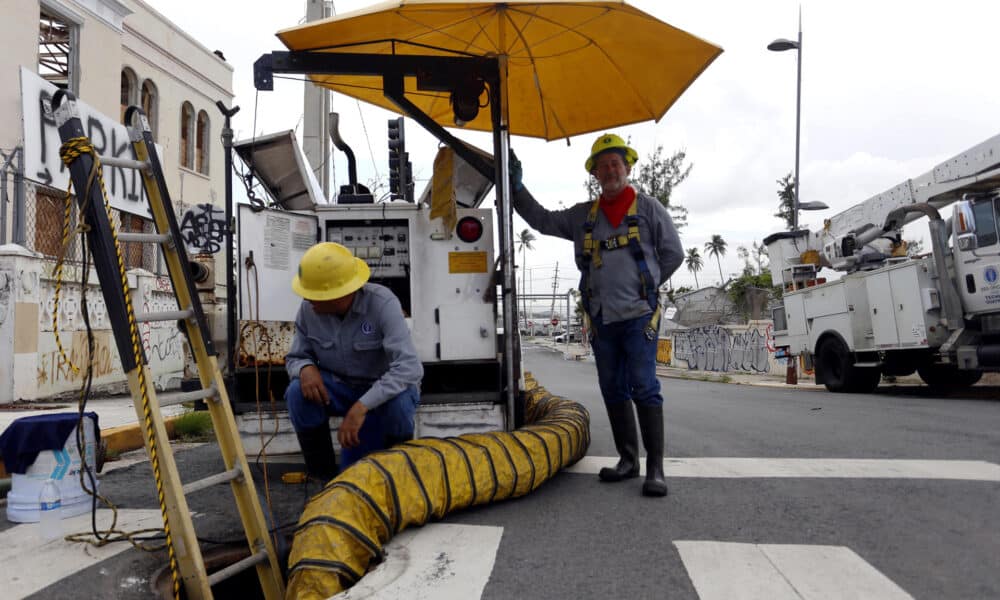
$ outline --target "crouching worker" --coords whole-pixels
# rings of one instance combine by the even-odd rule
[[[286,368],[291,381],[285,394],[285,400],[302,450],[309,475],[327,481],[339,474],[328,423],[331,415],[344,417],[337,434],[344,468],[372,452],[413,438],[415,410],[419,402],[418,386],[423,374],[399,300],[388,288],[368,282],[370,271],[368,265],[340,244],[325,242],[313,246],[304,254],[292,283],[293,290],[304,299],[299,308],[291,348],[286,358]]]

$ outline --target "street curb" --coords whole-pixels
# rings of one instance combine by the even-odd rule
[[[108,453],[120,453],[142,448],[146,445],[139,423],[135,423],[101,430],[101,440],[106,442],[106,448]],[[169,439],[176,439],[174,423],[181,415],[163,418]]]

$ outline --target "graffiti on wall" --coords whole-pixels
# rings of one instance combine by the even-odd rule
[[[37,383],[40,388],[51,388],[67,383],[77,383],[82,381],[89,354],[86,331],[74,331],[68,348],[64,348],[71,363],[66,362],[58,348],[39,354],[37,366]],[[107,331],[94,333],[94,351],[92,363],[93,376],[95,380],[110,375],[122,372],[116,351],[112,349],[113,340]],[[73,366],[77,367],[78,371],[74,370]]]
[[[187,247],[199,252],[215,254],[221,250],[225,241],[225,223],[224,214],[214,205],[206,203],[197,205],[194,209],[188,210],[184,215],[180,227],[182,236]]]
[[[770,360],[774,350],[774,343],[772,335],[772,325],[768,324],[764,329],[752,327],[742,331],[728,329],[714,324],[674,333],[673,340],[673,358],[686,361],[689,369],[727,372],[728,371],[768,372],[770,368]]]

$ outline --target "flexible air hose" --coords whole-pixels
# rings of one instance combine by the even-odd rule
[[[441,518],[452,511],[526,495],[562,469],[583,458],[589,445],[589,412],[579,404],[550,394],[527,377],[525,396],[525,426],[513,432],[493,432],[446,438],[422,438],[372,454],[348,468],[308,502],[300,518],[289,560],[289,578],[285,597],[299,599],[327,598],[352,586],[374,565],[383,560],[383,547],[397,532]]]

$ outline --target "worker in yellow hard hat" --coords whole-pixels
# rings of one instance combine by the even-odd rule
[[[337,435],[341,449],[341,464],[346,467],[370,452],[391,446],[413,437],[415,412],[419,399],[418,387],[423,373],[399,300],[387,287],[367,282],[371,271],[366,263],[341,244],[324,242],[312,246],[302,258],[291,288],[304,299],[297,314],[291,348],[286,357],[286,368],[291,381],[285,393],[290,418],[300,443],[309,474],[326,481],[338,474],[329,425],[329,416],[343,416]]]
[[[638,477],[639,465],[635,409],[646,454],[646,478],[641,488],[644,495],[665,496],[668,492],[663,469],[664,443],[663,400],[655,369],[660,309],[659,288],[683,262],[683,251],[678,233],[664,204],[630,185],[629,176],[639,154],[615,133],[604,133],[595,140],[584,165],[587,172],[596,179],[601,191],[599,197],[562,210],[547,210],[523,187],[521,164],[512,153],[510,168],[514,210],[533,228],[542,233],[568,239],[574,242],[577,266],[581,272],[580,288],[583,305],[592,323],[591,340],[600,386],[619,459],[616,466],[600,469],[600,481],[617,482]]]

